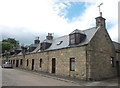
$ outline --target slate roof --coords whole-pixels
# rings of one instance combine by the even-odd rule
[[[115,48],[115,51],[120,52],[120,43],[116,42],[113,41],[113,44]]]
[[[65,48],[70,47],[72,46],[69,46],[69,35],[65,35],[65,36],[60,37],[52,40],[52,44],[47,50],[46,48],[46,52],[48,50],[53,50]],[[95,28],[97,27],[95,27],[85,30],[78,30],[78,29],[73,31],[72,33],[76,33],[74,32],[81,33],[82,32],[83,33],[87,36],[86,37],[85,41],[81,42],[79,45],[75,45],[75,46],[79,46],[83,45],[88,44],[93,37],[96,32],[98,29]],[[62,42],[60,45],[59,43],[62,41]]]
[[[18,55],[22,55],[22,52],[18,53],[20,54],[16,54]]]
[[[47,49],[43,51],[55,50],[69,47],[73,47],[71,46],[69,46],[69,34],[64,36],[63,36],[56,38],[55,38],[51,40],[46,39],[42,42],[45,42],[52,43],[50,47]],[[96,27],[92,27],[94,28],[90,28],[86,30],[79,30],[77,29],[70,33],[70,34],[73,33],[81,33],[86,35],[86,37],[84,41],[77,45],[72,45],[75,46],[80,46],[88,44],[95,34],[99,28],[99,26],[97,30]],[[28,53],[32,53],[41,52],[40,48],[40,44],[38,45],[32,45],[30,46],[34,46],[37,48],[31,52]],[[22,55],[21,51],[18,55]]]
[[[32,44],[28,47],[38,47],[38,44]]]
[[[74,31],[69,34],[77,33],[81,33],[84,34],[84,32],[82,30],[76,29]]]
[[[69,35],[66,35],[55,39],[53,39],[52,44],[47,50],[52,50],[59,49],[63,48],[68,47],[69,43]],[[58,43],[63,42],[60,44]]]
[[[39,43],[35,50],[34,50],[30,53],[35,53],[39,51],[40,49],[40,45]]]

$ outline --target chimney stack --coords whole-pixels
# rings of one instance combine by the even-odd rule
[[[48,33],[48,36],[46,36],[46,39],[51,40],[53,39],[53,37],[52,33]]]
[[[36,37],[34,41],[34,44],[39,44],[40,42],[39,37]]]
[[[102,17],[102,12],[100,12],[100,17]]]
[[[98,26],[106,28],[106,24],[105,21],[106,19],[102,17],[102,12],[100,12],[100,16],[95,18],[96,20],[96,27],[98,27]]]

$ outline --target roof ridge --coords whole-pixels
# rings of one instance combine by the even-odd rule
[[[52,39],[55,40],[53,39],[58,39],[69,35],[65,35],[63,36]]]
[[[97,27],[93,27],[83,30],[77,29],[78,30],[82,31],[82,32],[92,29]],[[62,37],[68,36],[69,35],[65,35],[52,39],[55,40],[53,39],[58,39]],[[75,30],[76,30],[76,29],[75,29]]]
[[[120,42],[112,41],[114,43],[120,44]]]
[[[90,30],[94,28],[95,28],[97,27],[93,27],[89,28],[81,31],[85,31]]]

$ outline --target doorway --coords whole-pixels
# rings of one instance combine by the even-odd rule
[[[52,58],[52,73],[55,73],[56,69],[56,59],[54,58]]]
[[[19,65],[19,60],[16,60],[16,67],[20,66]]]
[[[32,66],[31,70],[34,70],[34,59],[32,59]]]
[[[120,70],[119,65],[119,61],[116,61],[116,65],[117,73],[118,78],[120,75]]]

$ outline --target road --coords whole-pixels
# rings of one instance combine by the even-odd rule
[[[2,69],[2,86],[118,86],[118,78],[111,79],[100,81],[87,82],[78,80],[79,81],[75,81],[73,82],[69,80],[68,81],[65,79],[66,80],[62,79],[64,80],[53,78],[55,77],[43,76],[42,74],[35,72],[23,70],[17,69]]]
[[[25,71],[16,69],[2,69],[2,86],[79,86],[79,85],[74,83],[62,81],[55,79],[50,78],[42,76],[38,73]]]

